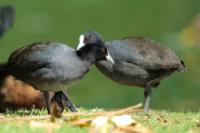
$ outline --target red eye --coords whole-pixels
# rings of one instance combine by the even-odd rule
[[[101,48],[101,52],[105,55],[107,54],[107,49],[105,48]]]
[[[87,44],[89,40],[90,39],[86,36],[84,39],[84,43]]]

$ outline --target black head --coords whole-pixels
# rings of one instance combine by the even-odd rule
[[[89,31],[82,33],[80,36],[79,40],[79,44],[77,48],[77,50],[84,46],[85,45],[97,43],[95,44],[104,44],[104,42],[100,34],[94,31]]]
[[[103,60],[107,60],[114,64],[114,62],[112,58],[108,52],[105,46],[104,45],[104,44],[91,43],[87,43],[90,45],[86,45],[82,47],[78,50],[77,51],[77,55],[81,58],[85,60],[88,60],[92,62],[93,63],[97,61]]]

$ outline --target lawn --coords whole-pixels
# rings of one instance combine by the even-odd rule
[[[119,132],[126,131],[126,132],[131,131],[132,128],[136,129],[138,133],[181,133],[200,133],[200,112],[173,112],[165,111],[151,110],[148,116],[143,114],[142,110],[134,107],[130,107],[118,110],[106,111],[102,109],[96,109],[98,108],[91,109],[79,108],[79,113],[72,113],[65,111],[60,118],[55,118],[53,114],[52,116],[46,115],[47,111],[45,109],[41,110],[34,109],[30,110],[21,109],[16,111],[11,111],[9,110],[5,113],[0,115],[0,129],[1,133],[14,133],[18,132],[23,133],[28,133],[26,132],[34,133],[38,132],[57,133],[65,132],[70,133],[85,133],[95,131],[91,128],[94,128],[91,123],[92,120],[101,116],[116,116],[125,114],[129,114],[132,118],[134,120],[134,124],[125,128],[120,128],[117,133]],[[110,131],[115,129],[113,125],[109,124],[101,128],[105,128],[97,131],[101,133],[109,133]]]

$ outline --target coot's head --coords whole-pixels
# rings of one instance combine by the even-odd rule
[[[107,50],[107,48],[106,48],[103,40],[100,34],[94,31],[88,31],[81,34],[79,40],[79,44],[77,48],[77,54],[81,57],[87,57],[89,59],[94,61],[107,60],[114,64],[114,61]]]
[[[104,44],[103,38],[102,38],[100,34],[94,31],[89,31],[82,33],[80,36],[79,40],[79,44],[77,48],[77,50],[84,46],[88,44],[95,44],[93,43],[98,44]]]

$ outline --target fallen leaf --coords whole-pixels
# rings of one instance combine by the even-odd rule
[[[91,125],[92,119],[94,118],[89,118],[85,119],[80,119],[69,123],[74,126],[85,127],[90,127]]]
[[[90,133],[115,133],[116,129],[115,131],[116,127],[117,126],[113,125],[115,124],[110,121],[106,121],[104,124],[102,121],[101,125],[95,126],[97,125],[93,125],[90,129]]]
[[[136,124],[132,126],[128,126],[120,127],[118,129],[126,132],[127,133],[127,132],[136,133],[152,133],[152,131],[147,128],[143,126],[141,125],[143,124],[137,123]]]
[[[162,123],[168,123],[168,121],[162,116],[158,116],[157,119],[159,121]]]
[[[113,116],[111,119],[111,120],[115,125],[119,127],[122,126],[128,126],[132,125],[136,123],[137,122],[133,119],[132,118],[130,115],[124,114],[126,115],[117,116]]]
[[[61,118],[62,116],[61,111],[57,103],[56,102],[52,102],[51,107],[51,115],[50,120],[51,122],[55,122],[56,117],[57,118]]]

